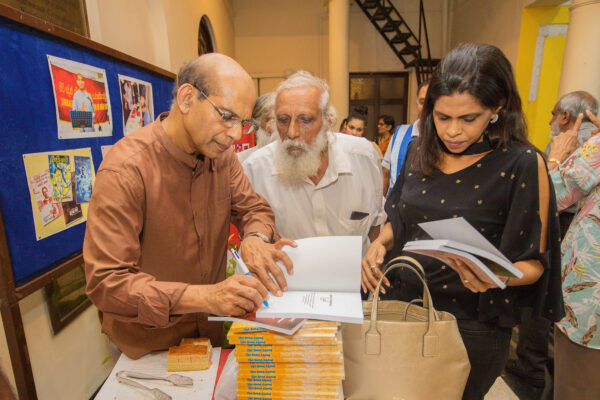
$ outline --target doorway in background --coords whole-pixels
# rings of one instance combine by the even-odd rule
[[[396,124],[406,123],[408,99],[408,82],[409,76],[408,72],[382,73],[379,72],[375,73],[350,73],[350,87],[349,103],[350,113],[354,113],[354,108],[360,105],[366,106],[368,110],[367,118],[368,122],[364,136],[372,141],[375,138],[377,133],[376,127],[379,115],[385,114],[390,115],[395,119]],[[339,115],[338,119],[340,122],[348,115]]]

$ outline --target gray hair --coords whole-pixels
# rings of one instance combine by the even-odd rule
[[[276,97],[274,92],[268,92],[258,97],[254,106],[252,113],[252,118],[256,126],[260,126],[262,118],[274,107],[275,103],[275,97]]]
[[[598,115],[598,102],[591,94],[585,91],[575,91],[563,95],[559,100],[557,104],[557,110],[560,112],[568,112],[571,119],[575,120],[580,113],[584,115],[583,121],[590,122],[590,121],[585,112],[586,110],[590,110],[594,115]]]
[[[277,97],[282,90],[301,87],[316,87],[321,93],[321,97],[319,102],[319,106],[323,114],[323,118],[328,125],[328,128],[332,128],[335,124],[337,119],[337,114],[334,106],[330,103],[329,86],[325,80],[314,76],[309,71],[299,70],[291,75],[285,80],[278,85],[275,91]]]
[[[180,69],[177,75],[177,79],[172,92],[174,103],[177,96],[177,92],[180,87],[185,84],[190,84],[207,95],[212,88],[210,86],[208,76],[208,72],[206,68],[201,68],[199,64],[199,58],[185,63]],[[202,100],[202,97],[199,93],[197,98]]]

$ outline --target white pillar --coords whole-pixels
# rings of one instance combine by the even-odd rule
[[[336,109],[340,120],[346,117],[349,109],[349,78],[348,55],[349,4],[349,0],[329,0],[329,32],[328,36],[329,40],[328,63],[329,67],[328,74],[328,82],[330,86],[331,102]]]
[[[600,100],[600,47],[597,40],[600,35],[600,0],[573,0],[570,10],[570,17],[566,40],[559,90],[559,96],[575,90],[583,90],[587,91]]]

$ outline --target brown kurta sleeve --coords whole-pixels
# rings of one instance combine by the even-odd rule
[[[231,180],[230,180],[232,200],[232,223],[238,227],[242,238],[247,234],[253,232],[258,232],[275,241],[281,238],[275,227],[275,218],[272,210],[266,199],[253,190],[249,180],[245,174],[237,156],[232,152],[228,154],[229,168],[231,172]]]
[[[137,323],[151,327],[168,327],[176,322],[177,318],[170,318],[170,310],[177,302],[188,285],[187,283],[159,281],[153,276],[140,271],[139,263],[141,252],[140,239],[143,233],[145,196],[142,183],[137,179],[125,173],[104,169],[98,172],[89,208],[87,226],[83,250],[87,283],[87,295],[99,310],[118,320]]]

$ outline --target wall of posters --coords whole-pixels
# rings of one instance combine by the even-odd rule
[[[153,102],[152,87],[151,83],[119,74],[118,76],[119,80],[120,93],[123,119],[123,128],[124,136],[154,121],[154,107]]]
[[[23,157],[30,193],[36,235],[36,239],[40,240],[75,225],[87,221],[87,209],[95,176],[91,152],[91,148],[77,149],[51,152],[24,154]]]
[[[58,139],[73,139],[108,136],[112,136],[112,116],[105,70],[88,65],[57,57],[47,55],[52,82],[55,101],[58,132]]]

